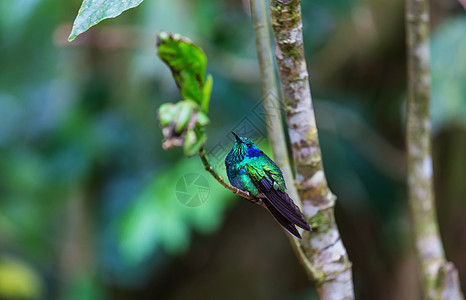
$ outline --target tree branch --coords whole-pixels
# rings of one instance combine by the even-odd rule
[[[408,182],[408,194],[414,225],[414,230],[417,254],[420,266],[424,295],[425,299],[463,299],[459,285],[458,274],[453,264],[446,261],[442,243],[439,234],[433,193],[431,143],[431,127],[429,103],[430,99],[430,84],[429,23],[429,6],[427,0],[407,0],[406,13],[408,65],[408,107],[406,140],[407,144]]]
[[[278,90],[275,78],[274,62],[272,57],[271,38],[269,32],[268,16],[264,0],[250,0],[251,12],[254,25],[255,40],[259,66],[264,110],[265,112],[269,139],[271,144],[274,156],[274,160],[280,168],[287,182],[292,183],[294,181],[288,157],[288,152],[282,122]],[[290,194],[294,194],[292,198],[300,202],[296,187],[293,185],[288,187]]]
[[[276,55],[287,114],[288,128],[294,161],[296,166],[296,181],[299,194],[303,203],[303,210],[313,230],[311,233],[305,233],[301,245],[302,250],[306,255],[310,263],[312,279],[316,282],[317,289],[321,299],[353,299],[354,295],[351,268],[351,264],[339,235],[334,216],[335,197],[328,188],[324,173],[313,108],[304,53],[300,4],[300,0],[270,0],[270,9],[272,20],[272,25],[276,46],[275,55]]]
[[[274,61],[272,56],[272,52],[270,30],[266,4],[264,0],[250,0],[251,12],[254,28],[255,40],[259,66],[261,85],[261,91],[263,99],[263,105],[266,117],[269,140],[271,144],[275,163],[278,165],[282,172],[287,186],[287,191],[290,196],[298,206],[303,207],[298,194],[288,156],[288,151],[282,122],[281,109],[277,84],[275,77]],[[312,273],[312,266],[309,260],[300,246],[300,241],[288,234],[287,235],[295,252],[310,277]]]

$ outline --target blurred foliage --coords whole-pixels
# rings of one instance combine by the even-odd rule
[[[433,129],[437,131],[448,126],[455,125],[466,128],[466,42],[465,34],[466,22],[466,16],[463,15],[447,21],[440,26],[432,38],[431,44],[432,46],[432,62],[431,66],[432,78],[432,105],[431,109],[432,115]]]
[[[5,256],[0,256],[0,298],[5,299],[38,299],[43,297],[44,289],[45,287],[39,274],[27,264],[11,257]]]
[[[162,29],[188,36],[204,49],[209,61],[206,71],[215,78],[210,105],[207,151],[219,172],[224,174],[223,160],[232,143],[230,130],[239,130],[265,145],[266,125],[263,116],[252,27],[246,2],[238,1],[186,0],[148,1],[114,19],[101,23],[67,44],[72,21],[81,1],[35,0],[0,1],[0,198],[0,258],[14,257],[14,265],[26,270],[30,279],[17,283],[26,290],[42,294],[45,299],[86,299],[183,298],[202,299],[222,292],[226,297],[266,299],[271,297],[301,299],[314,295],[281,230],[263,211],[225,191],[205,173],[198,158],[187,159],[180,148],[163,151],[161,134],[155,111],[164,101],[182,99],[168,69],[156,56],[154,35]],[[405,86],[403,19],[403,1],[303,1],[305,45],[327,177],[333,192],[338,196],[337,221],[354,266],[356,290],[360,299],[418,299],[405,203],[402,112]],[[440,166],[436,189],[443,196],[439,202],[440,218],[449,256],[457,263],[464,288],[466,283],[464,224],[466,210],[464,144],[464,80],[464,15],[452,16],[463,11],[457,2],[442,1],[434,12],[444,16],[432,39],[432,110],[434,125],[443,142],[433,166]],[[177,182],[192,172],[204,176],[211,187],[208,199],[201,206],[187,207],[177,197]]]
[[[197,173],[202,169],[202,164],[195,158],[181,160],[167,170],[163,170],[153,178],[136,198],[126,212],[121,224],[121,231],[120,246],[124,257],[129,262],[135,264],[143,262],[160,244],[168,253],[177,254],[184,252],[188,249],[190,240],[190,227],[203,234],[214,232],[220,226],[223,213],[227,204],[231,204],[228,197],[229,191],[220,187],[216,181],[205,173],[201,174]],[[192,173],[197,174],[207,179],[208,184],[207,190],[208,200],[202,205],[191,208],[184,206],[177,195],[178,201],[174,201],[174,191],[178,191],[179,181],[183,180],[182,176]],[[176,182],[172,180],[178,178]]]

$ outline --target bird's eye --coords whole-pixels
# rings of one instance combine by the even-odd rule
[[[247,144],[247,146],[250,150],[252,148],[252,144]]]

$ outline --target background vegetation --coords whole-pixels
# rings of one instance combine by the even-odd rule
[[[224,297],[254,299],[302,299],[316,296],[283,233],[266,212],[225,190],[202,171],[199,158],[186,159],[180,148],[163,152],[155,108],[167,100],[180,98],[169,71],[155,55],[155,34],[161,30],[177,32],[189,37],[204,49],[209,60],[207,70],[214,78],[207,149],[223,174],[223,160],[232,143],[229,133],[232,129],[245,131],[266,148],[266,125],[263,118],[253,30],[246,2],[201,0],[147,1],[114,20],[107,20],[70,43],[66,42],[80,1],[21,0],[1,2],[0,11],[0,298],[51,299],[117,299],[154,298],[171,299]],[[305,43],[325,168],[330,187],[338,197],[336,217],[343,240],[352,261],[357,299],[418,299],[419,289],[406,200],[404,145],[405,70],[404,1],[313,1],[302,2]],[[466,187],[466,15],[458,2],[434,0],[432,4],[432,110],[434,137],[434,175],[440,227],[447,258],[455,263],[466,291]],[[190,172],[204,175],[210,186],[207,202],[194,208],[183,205],[176,197],[177,182]]]

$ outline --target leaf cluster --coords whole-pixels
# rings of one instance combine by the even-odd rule
[[[177,85],[183,98],[184,99],[174,104],[168,103],[161,105],[158,111],[158,115],[162,128],[164,139],[163,147],[166,149],[176,146],[183,146],[184,151],[187,156],[191,156],[197,153],[206,142],[205,127],[209,122],[209,118],[207,116],[212,86],[212,75],[206,78],[205,74],[207,59],[202,49],[193,43],[188,39],[183,37],[178,34],[172,34],[165,32],[159,32],[157,39],[157,45],[158,55],[170,69]]]

